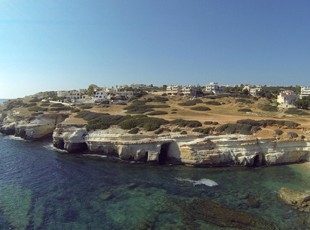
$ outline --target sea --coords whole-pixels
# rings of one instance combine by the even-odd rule
[[[299,212],[292,207],[283,203],[278,197],[278,190],[283,187],[301,190],[310,190],[310,174],[300,164],[253,168],[230,167],[216,168],[198,168],[185,166],[159,165],[148,165],[124,162],[110,158],[98,158],[77,154],[69,154],[55,149],[51,144],[51,140],[37,141],[26,141],[16,137],[0,135],[0,229],[231,229],[200,215],[199,211],[209,207],[198,206],[193,210],[189,204],[193,199],[208,200],[237,211],[242,211],[270,222],[278,229],[310,229],[309,213]],[[254,200],[254,205],[249,205],[249,200]],[[209,183],[197,183],[205,180]],[[218,218],[225,218],[220,214]]]

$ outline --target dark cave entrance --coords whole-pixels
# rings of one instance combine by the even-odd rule
[[[165,143],[161,145],[160,153],[158,159],[158,164],[162,165],[167,163],[168,159],[168,152],[170,145],[170,143]]]
[[[261,153],[259,153],[255,155],[253,159],[253,167],[257,167],[261,166],[265,164],[264,157],[265,156]]]

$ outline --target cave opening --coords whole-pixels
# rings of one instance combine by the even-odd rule
[[[160,153],[158,159],[158,163],[161,165],[166,164],[168,160],[168,152],[170,145],[170,143],[165,143],[161,145]]]

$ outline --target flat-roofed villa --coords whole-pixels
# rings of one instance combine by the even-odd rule
[[[290,90],[282,90],[277,97],[277,102],[279,103],[279,107],[283,107],[287,108],[291,107],[295,107],[294,104],[294,103],[298,98],[294,91]]]
[[[304,86],[306,87],[301,87],[300,99],[304,98],[305,97],[310,96],[310,86]]]

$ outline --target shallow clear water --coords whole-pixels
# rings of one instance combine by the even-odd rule
[[[54,150],[48,142],[34,142],[24,141],[0,135],[0,229],[153,229],[224,229],[202,219],[185,220],[188,210],[183,209],[190,206],[181,205],[189,202],[194,198],[211,200],[239,211],[243,211],[272,222],[278,229],[308,229],[310,225],[309,214],[297,212],[291,207],[284,204],[278,199],[277,192],[283,186],[300,190],[310,189],[310,176],[297,165],[259,168],[252,169],[246,168],[193,168],[182,166],[149,166],[116,162],[106,159],[95,159],[61,153]],[[220,185],[213,187],[202,185],[193,186],[191,182],[179,180],[177,178],[196,180],[207,178],[215,181]],[[249,200],[255,201],[259,205],[249,205]]]

